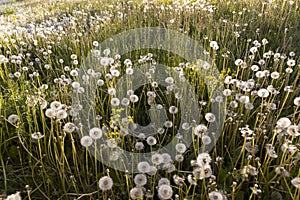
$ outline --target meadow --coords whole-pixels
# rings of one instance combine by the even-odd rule
[[[17,200],[109,199],[114,200],[132,199],[217,200],[269,199],[276,200],[300,200],[300,0],[134,0],[130,1],[106,0],[18,0],[0,5],[0,199]],[[114,49],[105,46],[115,42],[119,46]],[[195,43],[192,50],[183,51]],[[166,44],[163,48],[158,47],[161,43]],[[146,48],[140,42],[147,43]],[[198,59],[189,60],[193,56]],[[125,32],[130,34],[118,35]]]

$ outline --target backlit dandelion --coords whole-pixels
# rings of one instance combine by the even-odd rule
[[[171,198],[173,194],[173,190],[172,190],[171,186],[164,184],[165,185],[161,185],[158,190],[158,196],[162,199],[169,199]]]
[[[265,98],[269,96],[269,91],[266,89],[260,89],[259,91],[258,89],[257,95],[260,97]]]
[[[209,122],[211,122],[209,123],[215,122],[216,118],[214,114],[212,113],[207,113],[205,115],[205,119]]]
[[[76,129],[76,128],[75,124],[71,122],[67,122],[64,126],[63,129],[65,132],[70,133],[74,132]]]
[[[101,190],[104,191],[111,190],[113,185],[113,181],[112,178],[109,177],[109,176],[105,176],[99,179],[101,180],[98,181],[98,185]]]
[[[81,145],[84,147],[88,147],[92,145],[93,143],[93,139],[89,136],[83,136],[80,140]]]
[[[96,140],[101,138],[103,133],[101,129],[96,127],[93,128],[89,130],[89,135],[92,139]]]
[[[150,171],[150,164],[148,162],[144,161],[140,162],[139,162],[137,167],[140,173],[146,173]]]
[[[143,174],[139,174],[135,175],[134,179],[134,183],[138,186],[142,186],[146,184],[147,182],[147,177]]]
[[[144,193],[142,189],[143,188],[137,187],[135,187],[131,189],[130,192],[130,197],[133,199],[142,199],[144,195]]]

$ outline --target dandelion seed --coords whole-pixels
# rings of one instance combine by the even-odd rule
[[[189,130],[190,128],[190,127],[189,123],[185,122],[182,124],[182,129],[185,130]]]
[[[89,136],[83,136],[80,141],[81,145],[84,147],[88,147],[92,145],[93,141],[93,139]]]
[[[163,185],[161,186],[160,186],[158,190],[158,194],[159,198],[164,199],[169,199],[171,198],[173,194],[173,190],[172,190],[171,186],[167,185]]]
[[[109,176],[105,176],[101,178],[100,179],[98,183],[99,187],[102,191],[106,191],[112,189],[113,183],[112,177],[111,179]]]
[[[195,176],[194,178],[191,174],[189,175],[188,175],[187,179],[190,184],[193,185],[197,185],[197,182]]]
[[[70,85],[74,88],[72,89],[76,89],[76,90],[80,87],[80,83],[75,81],[76,82],[74,82]]]

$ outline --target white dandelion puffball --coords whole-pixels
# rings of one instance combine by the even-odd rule
[[[56,115],[57,119],[63,119],[67,118],[68,115],[66,111],[64,110],[60,110],[58,111],[57,111]]]
[[[214,191],[212,192],[210,192],[209,195],[209,200],[223,200],[223,196],[220,192]]]
[[[176,144],[175,148],[177,152],[182,154],[183,153],[185,152],[187,148],[185,144],[181,143],[177,143],[179,144]]]
[[[170,185],[170,180],[166,178],[161,178],[158,182],[158,187],[161,187],[163,185]]]
[[[6,200],[21,200],[22,199],[20,193],[21,192],[17,192],[17,193],[9,195],[10,196],[7,196]]]
[[[7,118],[9,119],[7,119],[9,123],[13,124],[17,122],[19,118],[18,115],[14,114],[12,114]]]
[[[172,190],[171,186],[167,185],[163,185],[159,187],[158,192],[158,196],[162,199],[169,199],[171,198],[173,194],[173,190]]]
[[[46,117],[51,118],[55,118],[56,114],[56,111],[53,109],[50,108],[46,110],[45,113]]]
[[[98,183],[99,187],[102,191],[110,190],[111,189],[113,185],[113,181],[112,178],[108,177],[110,176],[105,176],[101,178],[100,179]]]
[[[138,187],[135,187],[131,189],[130,192],[130,197],[133,199],[142,199],[144,195],[142,188]]]
[[[148,162],[144,161],[140,162],[139,162],[137,167],[139,172],[142,173],[148,173],[150,170],[150,164]]]
[[[155,145],[157,142],[158,141],[154,138],[156,137],[150,136],[147,138],[147,144],[151,146]]]
[[[202,143],[205,145],[209,145],[211,142],[212,141],[210,137],[206,135],[203,135],[201,139],[202,139]]]
[[[144,144],[141,142],[137,142],[135,145],[135,149],[138,150],[143,150],[144,148]]]
[[[297,177],[291,180],[292,185],[299,189],[300,189],[300,177]]]
[[[120,100],[117,98],[112,98],[111,101],[111,105],[114,106],[119,106],[120,104]]]
[[[154,165],[158,165],[162,163],[163,161],[162,155],[157,153],[156,153],[151,156],[151,160]]]
[[[31,134],[31,138],[35,140],[38,140],[44,137],[45,136],[41,133],[39,132],[35,132]]]
[[[286,128],[290,126],[291,124],[291,123],[290,119],[286,117],[283,117],[279,119],[276,124],[281,128]]]
[[[207,113],[205,114],[205,118],[209,123],[210,121],[210,123],[215,121],[216,119],[215,115],[212,113]]]
[[[76,127],[74,123],[68,122],[64,125],[63,130],[64,131],[68,133],[71,133],[75,131],[76,129]]]
[[[57,111],[62,109],[62,104],[61,103],[57,101],[54,101],[50,103],[50,108]]]
[[[103,133],[102,130],[102,129],[95,127],[89,130],[89,135],[92,139],[96,140],[101,138]]]
[[[134,179],[134,183],[138,186],[142,186],[146,184],[147,183],[147,179],[146,175],[142,174],[138,174],[136,175],[135,175]]]
[[[269,91],[266,89],[260,89],[259,91],[258,89],[257,95],[260,97],[264,98],[269,96]]]
[[[205,125],[199,124],[201,125],[196,126],[194,130],[194,134],[199,137],[201,137],[207,133],[207,127]]]
[[[92,146],[93,140],[90,136],[83,136],[80,141],[81,145],[84,147],[89,147],[91,144]]]
[[[293,102],[295,102],[293,103],[297,106],[300,106],[300,97],[296,97]]]

